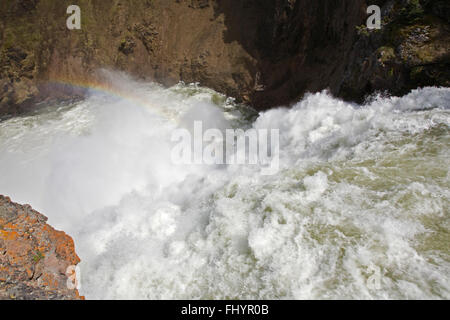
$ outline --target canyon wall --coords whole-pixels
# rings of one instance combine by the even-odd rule
[[[334,94],[349,100],[362,100],[366,95],[378,90],[401,94],[419,86],[430,85],[449,86],[449,5],[447,1],[427,0],[368,1],[364,0],[244,0],[240,1],[222,0],[77,0],[5,0],[0,3],[0,116],[18,114],[34,108],[36,102],[51,98],[66,98],[83,94],[83,89],[74,87],[66,83],[86,84],[101,81],[96,72],[99,68],[122,70],[138,78],[155,81],[171,86],[179,81],[198,82],[253,106],[259,110],[295,102],[306,92],[328,89]],[[377,4],[383,7],[383,26],[381,30],[370,31],[363,27],[367,18],[366,9],[368,4]],[[66,26],[67,8],[72,3],[81,7],[81,30],[68,30]]]

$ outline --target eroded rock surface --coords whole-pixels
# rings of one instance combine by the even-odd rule
[[[179,81],[196,82],[233,97],[260,110],[298,101],[304,93],[328,89],[335,95],[350,100],[363,100],[366,95],[380,90],[400,95],[420,86],[449,86],[450,48],[449,2],[444,0],[347,0],[343,1],[281,0],[132,0],[126,1],[82,0],[76,1],[81,9],[81,30],[68,30],[66,26],[67,7],[73,3],[68,0],[6,0],[0,2],[0,116],[20,114],[35,108],[35,102],[50,98],[56,99],[83,95],[83,91],[72,84],[84,85],[98,81],[95,71],[104,68],[124,71],[140,79],[157,81],[165,85],[173,85]],[[366,7],[373,4],[382,6],[382,30],[369,31],[364,27],[368,17]]]
[[[450,26],[449,22],[450,2],[439,0],[392,0],[388,1],[377,1],[383,3],[382,10],[382,29],[368,31],[363,24],[358,27],[358,33],[347,63],[346,70],[341,78],[342,82],[338,92],[340,96],[346,99],[360,101],[367,95],[377,91],[386,91],[395,95],[403,95],[415,88],[426,86],[450,86]]]
[[[13,202],[8,198],[0,195],[0,299],[37,300],[57,299],[62,300],[82,299],[76,289],[70,289],[75,281],[70,266],[75,266],[80,260],[74,249],[74,243],[70,236],[61,231],[57,231],[46,223],[47,218],[27,205],[20,205]]]

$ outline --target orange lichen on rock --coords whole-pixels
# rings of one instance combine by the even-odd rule
[[[71,237],[61,231],[57,231],[46,223],[47,218],[27,205],[20,205],[12,202],[9,198],[0,195],[0,299],[83,299],[76,289],[71,289],[67,284],[70,276],[66,274],[67,267],[77,265],[81,261],[75,252],[74,242]]]

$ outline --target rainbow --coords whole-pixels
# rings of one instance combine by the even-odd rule
[[[100,93],[119,98],[119,99],[127,101],[147,109],[151,112],[170,120],[170,115],[167,111],[160,107],[141,97],[134,95],[130,91],[113,84],[111,82],[101,81],[76,81],[58,78],[59,79],[52,79],[46,82],[47,85],[52,85],[69,87],[72,89],[79,89],[84,91]]]

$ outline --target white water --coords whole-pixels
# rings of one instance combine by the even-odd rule
[[[450,88],[429,88],[417,90],[402,98],[379,98],[364,106],[350,105],[323,93],[308,96],[290,109],[280,108],[261,113],[256,121],[247,124],[233,103],[209,89],[180,85],[167,89],[151,84],[138,83],[122,77],[118,85],[127,86],[132,94],[164,111],[163,115],[129,101],[95,92],[84,101],[70,106],[50,109],[37,115],[12,119],[0,123],[0,194],[6,194],[17,202],[28,203],[49,217],[49,223],[71,235],[75,239],[77,253],[81,258],[81,292],[88,298],[186,299],[203,298],[252,299],[420,298],[450,298],[450,221],[449,216]],[[280,129],[280,172],[272,176],[263,176],[257,166],[173,166],[170,159],[170,134],[178,125],[189,127],[194,120],[203,120],[208,126],[221,128],[241,126],[259,128]],[[380,270],[379,287],[367,285],[375,271]]]

